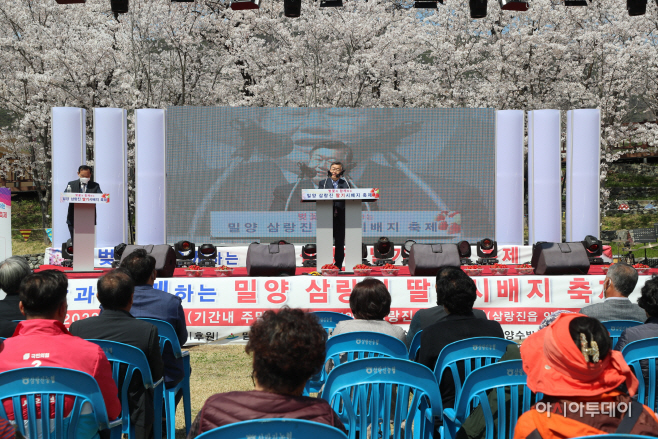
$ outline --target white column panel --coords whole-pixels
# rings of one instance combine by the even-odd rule
[[[529,236],[529,243],[533,244],[539,241],[561,242],[561,204],[560,181],[560,110],[536,110],[528,112],[528,214]]]
[[[520,110],[504,110],[496,112],[496,172],[495,195],[495,239],[499,244],[507,244],[522,245],[524,241],[523,209],[524,205],[524,153],[523,149],[524,143],[524,112]]]
[[[567,111],[567,162],[566,189],[567,193],[566,204],[566,238],[568,242],[581,241],[585,236],[592,235],[598,238],[600,230],[600,191],[599,187],[600,177],[600,109],[580,109]]]
[[[95,108],[93,113],[94,119],[94,178],[99,184],[104,193],[110,193],[110,203],[97,205],[96,247],[113,247],[128,240],[128,208],[127,185],[127,114],[126,110],[115,108]]]
[[[166,190],[165,182],[166,178],[165,145],[165,110],[157,109],[141,109],[135,111],[135,193],[136,213],[135,224],[136,230],[135,245],[157,245],[166,243],[165,217],[166,207]]]
[[[52,204],[53,246],[56,248],[69,239],[70,235],[66,221],[68,209],[68,203],[60,203],[60,193],[65,191],[68,182],[76,179],[79,165],[86,164],[86,150],[85,146],[86,134],[86,111],[80,108],[64,107],[53,107],[51,120],[52,132],[52,149],[51,153],[52,159]]]

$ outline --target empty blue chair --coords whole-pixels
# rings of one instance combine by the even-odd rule
[[[644,323],[636,321],[628,320],[612,320],[608,321],[602,322],[610,334],[612,341],[612,348],[616,345],[620,337],[624,330],[628,328],[643,324]]]
[[[375,332],[353,332],[341,334],[329,338],[326,345],[326,350],[325,365],[331,359],[334,366],[346,361],[351,361],[368,357],[384,356],[388,357],[408,359],[408,352],[406,346],[402,341],[386,334]],[[311,378],[307,383],[306,388],[309,393],[315,393],[319,392],[326,379],[327,375],[326,367],[323,367],[319,375],[319,380],[317,375]]]
[[[31,438],[41,437],[51,439],[90,437],[98,430],[115,428],[120,431],[121,419],[109,422],[102,394],[96,380],[89,374],[75,370],[51,367],[28,367],[0,373],[0,400],[11,399],[17,429],[24,436],[28,433]],[[54,417],[51,418],[50,410],[41,410],[41,418],[37,417],[36,397],[45,402],[54,399]],[[65,418],[65,396],[74,397],[72,409]],[[4,405],[0,403],[0,416],[8,420]],[[83,404],[87,406],[91,403],[91,413],[82,414]],[[26,403],[27,418],[24,418],[21,398]]]
[[[441,400],[438,385],[431,370],[425,366],[405,359],[379,357],[357,360],[337,366],[329,374],[322,393],[322,398],[329,402],[342,419],[350,439],[355,439],[358,431],[361,438],[369,437],[398,439],[402,438],[429,439],[433,437],[435,419],[439,418],[441,411]]]
[[[282,419],[275,418],[271,419],[260,419],[240,422],[216,428],[197,436],[197,439],[251,439],[263,437],[276,438],[305,439],[311,438],[324,439],[346,439],[347,437],[342,431],[334,427],[323,424],[305,420],[293,419]]]
[[[629,343],[625,345],[621,352],[629,366],[631,367],[639,381],[638,393],[637,395],[638,401],[648,406],[655,412],[657,408],[656,399],[656,387],[658,384],[656,377],[656,359],[658,359],[658,338],[649,338]],[[641,370],[643,365],[648,371],[648,376],[645,377]]]
[[[460,395],[455,401],[455,408],[443,408],[443,425],[441,433],[443,439],[453,439],[461,425],[466,419],[472,410],[478,405],[482,407],[486,425],[486,439],[492,439],[496,437],[500,439],[512,438],[516,424],[520,415],[531,408],[534,403],[541,399],[541,394],[533,394],[526,384],[527,377],[524,371],[521,360],[510,360],[484,366],[474,371],[466,378]],[[497,392],[496,400],[497,409],[493,410],[489,403],[487,392],[495,388]],[[497,427],[496,436],[494,433],[494,416],[497,421]],[[506,401],[506,392],[509,396],[509,401]]]
[[[497,362],[505,353],[508,345],[512,345],[517,344],[512,341],[495,337],[476,337],[458,341],[445,346],[440,353],[434,371],[437,381],[440,385],[443,376],[446,371],[450,370],[455,387],[455,402],[458,399],[465,379],[474,371],[484,366]],[[459,366],[462,365],[465,373],[463,377],[459,374]]]
[[[422,330],[419,330],[414,336],[409,348],[409,360],[414,361],[415,361],[416,358],[419,350],[420,349],[420,345]]]
[[[317,316],[319,322],[324,329],[329,333],[335,328],[338,322],[346,320],[353,320],[353,317],[341,313],[329,311],[314,311],[313,314]]]
[[[184,368],[184,378],[178,385],[172,388],[168,389],[163,385],[166,416],[167,434],[167,439],[175,439],[175,420],[176,410],[175,397],[177,392],[182,389],[183,393],[184,414],[186,435],[190,433],[191,424],[190,376],[191,371],[190,364],[189,351],[182,351],[175,331],[172,325],[162,320],[145,318],[140,319],[153,324],[158,328],[158,332],[160,339],[161,353],[167,343],[171,344],[175,358],[183,360]]]
[[[134,425],[131,424],[128,397],[129,385],[136,370],[140,372],[143,385],[146,390],[153,389],[153,407],[156,418],[161,416],[162,410],[164,379],[160,379],[154,383],[146,356],[141,350],[133,346],[113,341],[89,339],[89,341],[99,345],[105,353],[112,366],[112,375],[119,391],[122,410],[122,431],[116,430],[116,438],[120,439],[121,434],[126,434],[131,438],[135,437]],[[153,422],[153,438],[161,438],[162,422]],[[123,372],[121,365],[125,365]]]

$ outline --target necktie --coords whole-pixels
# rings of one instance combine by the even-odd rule
[[[82,184],[82,192],[85,193],[86,193],[86,186],[87,186],[86,184]]]
[[[332,180],[333,185],[334,189],[338,189],[338,181],[336,181]]]

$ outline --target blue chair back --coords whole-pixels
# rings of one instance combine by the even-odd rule
[[[472,410],[479,404],[482,408],[486,426],[486,439],[492,439],[496,437],[500,439],[512,438],[518,418],[521,414],[530,409],[533,404],[541,398],[542,394],[533,394],[526,385],[527,377],[523,369],[522,360],[510,360],[484,366],[472,372],[465,380],[460,396],[456,400],[454,408],[445,408],[443,412],[443,419],[442,438],[454,439],[459,426],[464,422]],[[493,389],[497,390],[496,402],[497,407],[494,413],[488,399],[488,392]],[[497,421],[497,428],[494,432],[494,416]]]
[[[250,439],[263,437],[274,438],[306,439],[308,438],[337,439],[346,439],[347,437],[343,432],[334,427],[319,423],[305,420],[295,419],[260,419],[240,422],[216,428],[197,436],[197,439]]]
[[[612,339],[612,348],[616,345],[620,337],[624,330],[631,327],[638,326],[644,323],[636,321],[628,320],[612,320],[608,321],[602,322],[608,331]]]
[[[403,359],[378,357],[358,360],[343,364],[331,371],[323,389],[322,396],[338,414],[348,431],[349,439],[355,439],[358,433],[361,438],[369,437],[399,439],[404,438],[429,439],[433,437],[435,419],[439,417],[441,412],[441,400],[438,385],[430,369],[423,365]]]
[[[24,436],[34,438],[41,437],[51,439],[76,438],[80,431],[89,426],[80,422],[83,416],[86,420],[93,416],[96,430],[111,428],[119,425],[121,421],[109,422],[105,404],[98,384],[92,376],[84,372],[69,369],[52,367],[27,367],[0,373],[0,400],[10,399],[17,430]],[[54,400],[54,418],[50,415],[51,410],[43,410],[37,407],[36,398],[42,401]],[[70,414],[64,418],[65,397],[73,397],[73,404]],[[92,415],[81,415],[84,402],[90,402],[93,411]],[[0,403],[0,417],[8,419],[4,405]],[[26,403],[27,419],[23,413],[23,403]],[[41,412],[40,419],[37,415],[37,410]],[[27,433],[24,421],[27,421]]]
[[[375,332],[362,331],[339,334],[328,339],[326,346],[325,364],[331,360],[334,366],[341,364],[341,362],[347,362],[368,357],[376,357],[381,356],[405,359],[408,359],[408,352],[405,344],[400,340],[386,334]],[[319,392],[327,377],[327,368],[324,366],[319,375],[313,376],[307,383],[306,388],[310,394]]]
[[[134,425],[131,424],[128,396],[129,387],[135,371],[140,372],[144,389],[153,389],[153,401],[154,413],[162,413],[163,391],[163,377],[154,383],[148,361],[144,353],[136,347],[114,341],[91,339],[87,340],[99,345],[105,353],[112,367],[112,375],[119,391],[122,410],[122,431],[117,433],[127,434],[131,438],[135,437]],[[161,438],[161,432],[162,426],[161,422],[153,422],[153,433],[155,438]]]
[[[445,346],[440,353],[435,366],[434,373],[439,384],[446,371],[450,369],[455,388],[455,402],[458,399],[462,389],[464,380],[474,371],[481,367],[495,363],[505,354],[508,345],[512,345],[517,344],[512,341],[496,337],[476,337],[458,341]],[[464,373],[463,377],[459,372],[460,366],[463,367]]]
[[[422,330],[419,330],[414,336],[409,348],[409,360],[414,361],[416,359],[420,346]]]
[[[656,373],[656,359],[658,359],[658,338],[649,338],[629,343],[625,345],[621,352],[629,366],[631,367],[639,381],[638,393],[637,395],[638,401],[648,406],[655,412],[658,407],[656,403],[656,388],[658,384]],[[644,367],[645,373],[642,372]]]
[[[316,315],[321,326],[329,333],[335,328],[338,322],[346,320],[353,320],[353,317],[341,313],[329,311],[314,311],[313,314]]]

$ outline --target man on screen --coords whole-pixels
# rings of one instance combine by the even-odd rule
[[[81,165],[78,170],[78,179],[68,182],[65,192],[78,193],[103,193],[98,183],[91,181],[92,168],[86,165]],[[70,202],[68,209],[67,220],[66,222],[70,231],[71,239],[73,239],[74,231],[74,204]]]

